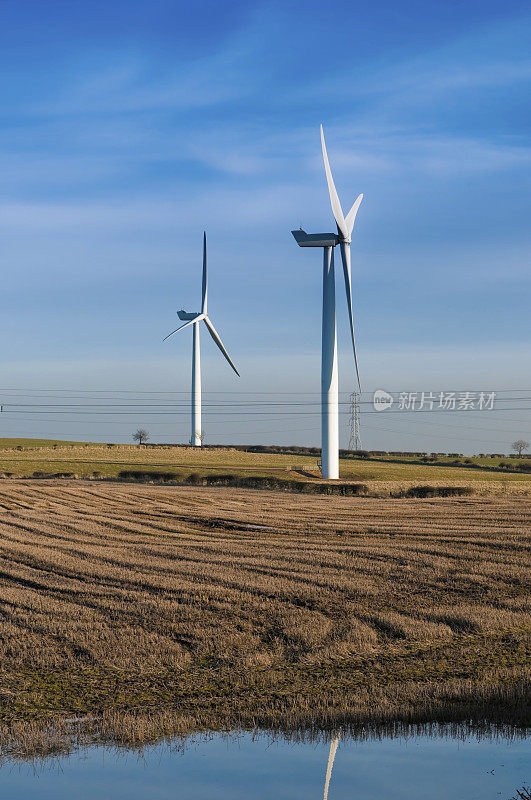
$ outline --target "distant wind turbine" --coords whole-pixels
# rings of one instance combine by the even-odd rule
[[[323,247],[324,258],[323,265],[322,357],[321,370],[321,411],[322,445],[321,469],[324,479],[339,479],[338,380],[337,343],[334,255],[334,247],[339,243],[342,259],[351,335],[357,380],[361,391],[354,332],[352,300],[350,243],[354,223],[363,195],[359,195],[345,218],[333,179],[327,154],[323,130],[321,125],[321,139],[323,159],[333,214],[337,225],[337,233],[309,234],[302,230],[291,231],[300,247]]]
[[[212,338],[236,374],[240,375],[227,352],[207,313],[207,296],[208,292],[207,281],[207,267],[206,232],[204,232],[203,247],[202,292],[201,312],[192,313],[182,310],[177,312],[179,319],[187,321],[163,339],[165,341],[178,332],[191,325],[193,326],[192,370],[191,411],[191,435],[190,444],[201,447],[202,441],[201,414],[201,379],[199,322],[204,322]]]

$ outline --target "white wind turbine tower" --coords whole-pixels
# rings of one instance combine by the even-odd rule
[[[191,411],[191,435],[190,444],[201,447],[202,441],[201,414],[201,377],[200,354],[200,321],[204,322],[212,338],[236,374],[240,376],[227,352],[207,313],[207,265],[206,242],[206,232],[204,232],[203,247],[202,294],[201,312],[192,313],[183,310],[176,312],[181,320],[186,320],[185,324],[168,334],[163,341],[167,340],[176,333],[191,325],[193,329],[192,368]]]
[[[333,214],[337,225],[337,233],[308,234],[302,230],[291,231],[300,247],[323,247],[324,258],[323,267],[322,357],[321,372],[321,412],[322,446],[321,469],[323,477],[329,479],[339,479],[339,436],[337,338],[335,288],[334,247],[339,243],[343,267],[347,302],[357,381],[361,391],[355,343],[352,303],[350,243],[356,214],[363,198],[361,193],[357,198],[345,218],[333,179],[327,154],[323,130],[321,124],[321,138],[323,158]]]

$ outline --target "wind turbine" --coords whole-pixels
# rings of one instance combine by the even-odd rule
[[[201,377],[200,354],[200,321],[204,322],[212,338],[236,374],[240,376],[227,352],[207,313],[207,296],[208,292],[207,281],[207,266],[206,233],[204,231],[203,246],[202,293],[201,311],[192,313],[181,310],[177,312],[179,319],[187,321],[163,339],[165,341],[178,332],[189,326],[193,326],[192,372],[191,407],[191,436],[190,443],[194,446],[201,446],[202,442],[201,415]]]
[[[351,279],[351,258],[350,247],[353,225],[364,194],[358,196],[345,218],[333,179],[327,154],[323,129],[321,124],[321,139],[323,159],[333,214],[337,225],[337,233],[309,234],[302,230],[291,231],[300,247],[323,247],[323,298],[322,331],[321,394],[321,414],[322,446],[321,469],[323,478],[335,480],[339,477],[338,379],[337,342],[334,257],[334,248],[339,243],[342,259],[350,327],[357,381],[361,391],[354,333]]]

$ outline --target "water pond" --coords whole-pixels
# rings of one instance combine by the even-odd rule
[[[514,797],[531,780],[531,738],[516,736],[462,734],[457,735],[439,731],[436,736],[425,733],[352,737],[345,733],[293,739],[261,733],[195,735],[183,741],[154,745],[139,751],[99,746],[81,747],[68,755],[33,761],[4,761],[0,767],[0,797],[4,800],[152,800],[305,800],[324,798],[331,800],[505,800]]]

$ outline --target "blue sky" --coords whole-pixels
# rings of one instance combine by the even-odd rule
[[[212,344],[203,337],[204,384],[207,392],[300,393],[316,398],[319,387],[321,274],[319,253],[296,248],[290,229],[333,229],[320,152],[319,125],[323,121],[338,191],[347,209],[360,191],[365,193],[353,240],[354,289],[362,382],[368,399],[372,390],[526,389],[531,365],[529,313],[531,236],[529,223],[530,161],[531,11],[525,2],[337,2],[331,7],[315,2],[107,2],[4,0],[0,5],[1,126],[0,131],[0,232],[3,401],[14,388],[188,392],[191,337],[160,341],[175,325],[175,309],[199,305],[202,230],[208,229],[211,315],[243,377],[239,383]],[[480,415],[457,419],[367,418],[363,437],[366,447],[504,451],[515,437],[531,438],[530,413],[512,412],[485,421]],[[303,419],[276,416],[244,422],[212,417],[206,441],[289,441],[314,444],[320,439],[316,413]],[[0,418],[0,435],[27,433],[128,440],[130,419],[86,420],[58,415],[36,419],[21,415]],[[355,390],[342,285],[338,282],[341,391]],[[188,426],[184,414],[179,421],[140,419],[158,440],[187,440]]]

